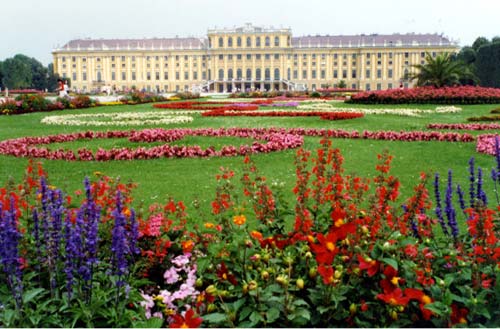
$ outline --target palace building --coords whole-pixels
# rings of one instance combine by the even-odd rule
[[[338,86],[341,81],[349,88],[365,90],[378,90],[396,88],[402,84],[406,87],[413,84],[405,79],[406,74],[414,70],[412,65],[424,63],[426,54],[436,55],[445,52],[456,52],[460,49],[456,43],[441,35],[435,34],[337,35],[293,36],[290,28],[266,28],[247,24],[237,28],[209,29],[206,38],[185,37],[142,39],[84,39],[72,40],[60,48],[53,50],[54,70],[62,77],[69,78],[73,89],[84,91],[96,90],[105,86],[125,90],[133,87],[157,92],[200,91],[230,92],[250,90],[313,90],[321,88]]]

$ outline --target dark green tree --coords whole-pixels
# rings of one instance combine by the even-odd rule
[[[408,78],[411,80],[417,80],[417,86],[433,86],[439,88],[445,86],[449,86],[459,84],[462,79],[474,79],[474,75],[471,71],[462,61],[454,60],[451,54],[447,53],[440,54],[434,58],[428,52],[425,59],[426,61],[424,64],[412,65],[417,69],[417,73],[409,74]]]
[[[6,59],[2,64],[3,78],[3,84],[10,89],[14,89],[27,88],[31,87],[32,81],[31,61],[28,57],[24,55],[19,54],[11,58]]]
[[[48,66],[48,70],[47,87],[48,91],[53,91],[57,90],[58,86],[58,82],[57,81],[60,77],[58,74],[54,73],[53,63],[50,63]]]
[[[471,64],[475,62],[476,58],[476,52],[473,47],[466,46],[462,48],[458,54],[457,53],[456,59],[461,61],[466,64]]]
[[[487,38],[483,37],[478,37],[474,42],[472,45],[472,48],[477,52],[478,50],[481,46],[489,44],[490,42]]]
[[[3,63],[4,62],[0,61],[0,87],[2,91],[4,89],[3,78],[4,77],[3,74]]]
[[[477,52],[477,58],[475,63],[476,71],[478,77],[482,86],[500,88],[500,42],[494,42],[481,46]]]

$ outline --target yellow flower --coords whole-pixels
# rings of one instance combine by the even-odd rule
[[[233,217],[233,220],[234,224],[238,225],[239,226],[245,224],[246,220],[246,217],[243,215],[237,215]]]
[[[216,226],[213,224],[214,223],[208,222],[204,224],[205,228],[210,229],[214,228]]]

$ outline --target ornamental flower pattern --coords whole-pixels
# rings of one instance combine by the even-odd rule
[[[193,121],[193,117],[184,115],[187,113],[175,112],[157,112],[128,112],[106,113],[82,114],[70,114],[54,116],[47,116],[42,119],[41,123],[52,125],[77,126],[119,126],[142,125],[160,125],[188,123]]]

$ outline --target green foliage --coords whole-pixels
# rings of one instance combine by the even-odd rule
[[[33,74],[31,70],[32,66],[29,58],[23,55],[18,54],[11,58],[6,59],[2,64],[3,80],[3,84],[10,89],[16,89],[29,88],[32,86]]]
[[[413,80],[417,80],[417,86],[433,86],[439,88],[445,86],[452,86],[460,83],[460,79],[470,79],[474,80],[474,76],[470,69],[460,61],[454,61],[452,56],[448,53],[440,54],[434,58],[431,54],[427,53],[426,56],[426,63],[424,64],[412,65],[419,71],[409,75],[409,79]]]
[[[345,81],[344,80],[340,80],[338,86],[336,87],[341,88],[347,88],[347,85]]]
[[[496,42],[494,43],[489,43],[482,46],[477,50],[477,58],[475,63],[476,71],[477,75],[480,80],[482,86],[498,88],[500,87],[500,42]]]
[[[477,52],[481,46],[488,45],[490,42],[487,38],[483,37],[478,37],[474,42],[472,45],[472,48]]]

